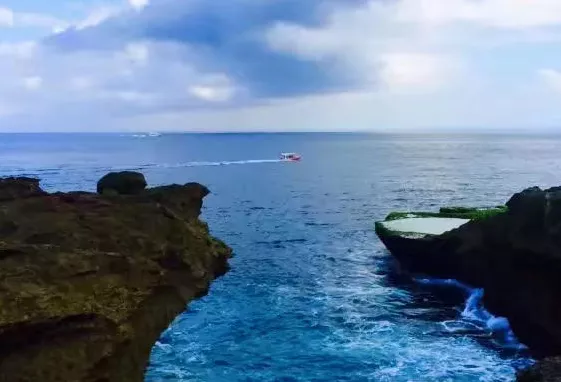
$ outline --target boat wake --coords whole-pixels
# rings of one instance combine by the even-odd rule
[[[287,160],[277,159],[256,159],[254,160],[225,161],[208,162],[206,161],[197,161],[181,163],[173,164],[162,164],[154,165],[154,167],[163,168],[177,168],[188,167],[211,166],[238,165],[251,164],[277,163],[283,162],[287,162]]]
[[[41,177],[67,174],[71,172],[78,173],[93,173],[97,175],[109,171],[138,171],[154,169],[170,169],[196,167],[208,167],[238,165],[267,164],[289,162],[294,161],[281,159],[255,159],[251,160],[225,161],[198,161],[174,163],[152,163],[110,166],[85,164],[76,164],[71,167],[63,166],[57,166],[25,168],[3,168],[0,164],[0,175],[5,176],[20,176]]]

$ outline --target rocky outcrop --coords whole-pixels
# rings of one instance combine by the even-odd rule
[[[39,187],[39,180],[34,178],[22,177],[17,178],[13,177],[6,178],[0,178],[0,202],[20,198],[24,198],[36,196],[41,196],[47,194]]]
[[[120,172],[112,172],[107,174],[98,181],[97,186],[97,192],[100,194],[109,194],[132,195],[142,193],[147,185],[144,175],[140,173],[131,171],[124,171]]]
[[[198,219],[203,197],[209,193],[205,187],[195,183],[154,188],[132,195],[102,195],[80,192],[49,194],[40,189],[38,180],[23,178],[0,179],[0,382],[35,381],[142,381],[145,367],[152,347],[160,334],[185,307],[189,301],[207,293],[211,281],[226,272],[231,251],[224,243],[210,236],[207,225]]]
[[[410,272],[423,273],[438,277],[458,279],[475,287],[485,288],[484,305],[494,314],[508,318],[513,330],[521,342],[529,346],[537,357],[553,356],[561,354],[561,270],[561,188],[542,190],[536,187],[514,195],[508,202],[507,211],[480,219],[474,219],[459,227],[440,235],[426,235],[419,238],[409,238],[378,230],[378,234],[390,251]]]
[[[540,361],[531,367],[525,370],[520,371],[517,375],[517,382],[561,382],[561,357],[552,357]]]

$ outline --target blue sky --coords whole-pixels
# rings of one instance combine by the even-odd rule
[[[4,79],[0,85],[0,131],[136,131],[165,130],[190,131],[334,131],[356,130],[387,131],[443,129],[561,130],[561,1],[557,0],[125,0],[79,0],[52,2],[33,0],[4,0],[0,6],[0,68]]]

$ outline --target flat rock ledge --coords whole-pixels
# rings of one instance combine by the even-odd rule
[[[524,382],[536,381],[561,382],[561,298],[561,186],[543,190],[537,187],[533,187],[516,194],[502,207],[479,209],[444,208],[438,212],[418,213],[394,213],[389,215],[386,220],[376,223],[376,231],[380,239],[399,262],[403,269],[414,274],[423,274],[439,278],[451,278],[484,290],[484,303],[487,309],[496,315],[508,318],[514,332],[522,343],[528,346],[538,361],[535,366],[519,373],[518,380]],[[451,225],[439,224],[446,229],[440,231],[423,226],[422,218],[466,219]],[[390,223],[397,219],[410,219],[400,224]]]
[[[42,190],[36,178],[2,178],[0,182],[0,382],[96,381],[141,382],[153,344],[178,314],[184,311],[188,302],[207,293],[212,280],[226,272],[232,252],[224,243],[210,235],[207,225],[199,219],[203,199],[210,191],[198,183],[151,188],[137,187],[131,193],[131,182],[126,183],[127,196],[117,192],[98,194],[82,192],[48,193]]]

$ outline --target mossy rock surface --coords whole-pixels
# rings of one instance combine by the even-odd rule
[[[476,208],[470,207],[441,207],[439,211],[433,212],[424,211],[418,212],[391,212],[383,221],[375,222],[375,231],[379,237],[398,236],[414,239],[424,237],[428,235],[438,235],[460,226],[472,220],[484,220],[497,215],[505,213],[508,210],[506,206],[497,206],[495,207]],[[398,221],[405,223],[400,225]]]
[[[506,206],[478,209],[459,207],[447,207],[434,212],[391,213],[385,221],[376,223],[376,231],[382,241],[406,273],[442,279],[454,279],[473,287],[484,290],[484,307],[495,316],[507,318],[514,333],[520,342],[528,347],[536,358],[551,357],[538,362],[536,366],[518,374],[518,381],[561,381],[561,364],[558,357],[561,353],[561,307],[559,301],[561,287],[561,186],[543,190],[538,187],[532,187],[515,194],[506,202]],[[390,223],[414,219],[466,219],[467,223],[439,235],[420,235],[416,237],[389,229]]]
[[[496,206],[494,207],[475,208],[471,207],[442,207],[436,212],[429,212],[425,211],[419,212],[392,212],[384,219],[387,221],[415,217],[420,217],[453,218],[475,220],[484,219],[507,212],[508,208],[505,206]]]
[[[206,223],[199,220],[203,197],[209,193],[206,187],[195,183],[154,188],[132,196],[102,195],[80,192],[47,194],[25,178],[18,187],[16,178],[8,182],[14,190],[24,190],[22,198],[10,191],[10,197],[0,202],[0,371],[0,382],[50,381],[141,381],[153,345],[162,332],[192,299],[207,293],[210,282],[227,271],[231,249],[210,235]]]

